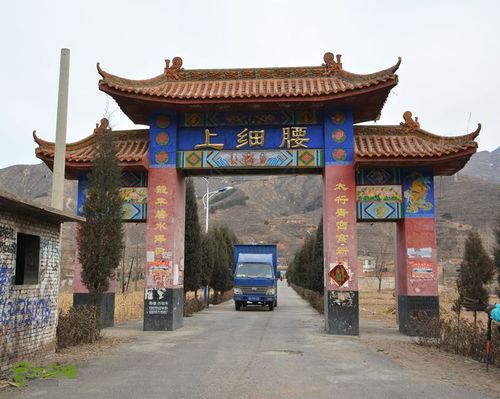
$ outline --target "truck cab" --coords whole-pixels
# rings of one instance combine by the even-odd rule
[[[249,245],[237,244],[234,249],[235,262],[234,267],[234,286],[233,297],[235,304],[235,309],[238,310],[249,305],[267,305],[271,312],[277,304],[277,256],[276,245]]]

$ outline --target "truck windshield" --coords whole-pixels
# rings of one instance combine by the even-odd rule
[[[265,263],[241,263],[237,265],[236,277],[256,277],[269,278],[273,278],[273,272],[272,265]]]

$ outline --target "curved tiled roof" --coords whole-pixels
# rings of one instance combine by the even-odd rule
[[[419,165],[433,167],[435,175],[447,175],[455,173],[464,166],[477,149],[477,143],[475,139],[479,133],[481,125],[473,132],[464,136],[446,137],[433,134],[419,128],[418,122],[414,122],[410,120],[400,125],[373,126],[358,125],[354,127],[355,151],[354,162],[356,166],[415,166]],[[113,132],[118,136],[118,157],[122,167],[129,168],[147,168],[147,160],[149,141],[149,129],[138,130],[120,131]],[[89,168],[96,152],[96,143],[99,132],[97,128],[94,134],[76,143],[67,144],[66,151],[66,169],[69,176],[74,178],[76,172]],[[39,146],[36,150],[36,156],[51,166],[53,162],[54,152],[54,143],[47,142],[38,138],[34,131],[34,138]]]
[[[229,106],[241,109],[256,109],[263,107],[289,106],[296,103],[302,108],[314,103],[318,106],[354,96],[352,106],[356,122],[375,120],[380,112],[390,90],[399,82],[396,72],[399,67],[401,59],[392,67],[375,73],[363,75],[351,73],[344,70],[340,61],[341,56],[326,53],[324,57],[325,63],[318,67],[231,69],[210,69],[186,70],[182,68],[183,60],[176,56],[170,66],[170,60],[166,60],[166,66],[162,74],[150,79],[142,80],[132,80],[113,75],[105,71],[97,64],[98,71],[102,78],[99,82],[99,88],[113,97],[128,116],[136,123],[147,123],[149,113],[156,107],[160,106],[181,111],[187,111],[196,107],[212,108]]]
[[[129,168],[147,168],[148,140],[148,129],[144,130],[137,130],[119,131],[113,132],[117,137],[116,143],[118,147],[117,156],[122,167]],[[75,178],[78,171],[88,169],[95,156],[97,149],[99,133],[97,128],[93,134],[77,142],[66,145],[66,170],[69,178]],[[34,140],[38,145],[35,151],[36,156],[43,161],[51,168],[54,158],[55,144],[39,138],[34,130],[33,134]]]
[[[474,140],[480,132],[480,124],[475,132],[462,136],[448,137],[438,136],[420,129],[408,133],[406,128],[399,126],[355,126],[355,140],[356,156],[358,160],[365,158],[374,159],[388,158],[417,159],[442,157],[455,154],[459,154],[465,151],[477,149],[477,144]]]

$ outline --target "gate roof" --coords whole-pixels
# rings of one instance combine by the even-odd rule
[[[123,111],[135,124],[149,124],[150,116],[153,111],[180,111],[184,112],[196,110],[222,111],[300,109],[319,109],[347,105],[352,109],[355,123],[376,120],[379,116],[390,91],[398,82],[398,77],[395,73],[399,67],[401,59],[392,67],[372,74],[355,74],[344,70],[341,61],[341,55],[335,56],[331,53],[325,53],[322,66],[304,67],[233,69],[201,69],[185,70],[181,57],[176,57],[171,61],[166,59],[166,65],[162,74],[147,80],[135,80],[119,77],[106,72],[97,63],[97,69],[102,78],[99,82],[99,89],[107,93],[115,99]]]

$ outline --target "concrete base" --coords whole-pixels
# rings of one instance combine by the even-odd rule
[[[144,322],[143,327],[144,331],[172,331],[182,327],[183,323],[183,316],[184,292],[182,288],[156,289],[145,289],[144,312]]]
[[[100,305],[100,320],[102,328],[110,327],[114,326],[115,292],[109,292],[104,294],[101,300]],[[73,306],[86,305],[93,305],[93,300],[89,293],[73,293]]]
[[[358,291],[329,291],[325,293],[325,326],[327,334],[346,335],[359,335],[359,295]]]
[[[399,330],[400,332],[409,336],[424,335],[429,336],[433,336],[437,334],[436,325],[432,320],[439,320],[439,296],[408,296],[398,295],[398,310]]]

